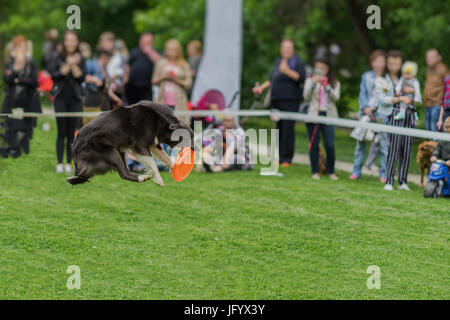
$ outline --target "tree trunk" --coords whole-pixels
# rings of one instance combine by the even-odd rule
[[[350,19],[354,29],[357,44],[358,48],[365,56],[369,56],[374,49],[375,45],[372,39],[369,34],[366,24],[366,8],[360,5],[354,0],[347,0],[347,6],[349,13]]]

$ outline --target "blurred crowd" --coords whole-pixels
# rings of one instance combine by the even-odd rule
[[[423,104],[425,108],[425,119],[426,129],[432,131],[442,130],[444,121],[450,117],[450,79],[448,67],[442,62],[442,57],[438,49],[432,48],[426,52],[426,79],[422,97],[422,87],[417,78],[418,62],[404,60],[401,52],[397,50],[384,51],[379,49],[374,51],[369,58],[369,70],[362,74],[360,88],[358,117],[360,121],[381,123],[404,128],[414,128],[418,119],[417,106]],[[340,83],[326,54],[318,54],[312,62],[312,69],[309,73],[305,63],[295,52],[295,43],[288,38],[281,42],[280,57],[276,59],[267,81],[253,88],[255,95],[267,90],[268,103],[272,108],[293,112],[301,111],[313,116],[338,117],[336,103],[340,96]],[[353,169],[350,179],[361,179],[363,166],[366,155],[366,143],[372,144],[366,164],[369,169],[375,166],[375,160],[378,155],[380,166],[379,170],[380,180],[387,191],[393,190],[394,178],[398,161],[398,189],[409,190],[407,181],[412,141],[412,137],[408,136],[373,132],[356,127],[350,136],[356,140]],[[309,155],[313,179],[320,180],[320,174],[327,174],[331,180],[338,180],[335,171],[335,163],[336,155],[334,142],[335,132],[333,125],[306,123],[309,140]],[[295,148],[295,121],[276,119],[279,132],[279,154],[281,167],[291,166]],[[323,156],[319,145],[322,136],[327,157]],[[450,159],[448,153],[443,153],[442,158],[450,167]],[[299,105],[304,107],[299,111]]]
[[[19,109],[25,112],[42,112],[38,92],[48,92],[55,112],[85,112],[105,111],[133,104],[141,100],[153,100],[167,105],[174,110],[187,110],[190,92],[202,55],[202,43],[197,40],[191,41],[186,48],[188,59],[184,58],[183,48],[176,39],[170,39],[165,44],[163,53],[153,47],[153,34],[145,33],[140,36],[138,47],[128,50],[125,40],[115,38],[115,33],[107,31],[101,34],[95,48],[80,40],[76,32],[68,30],[60,38],[57,29],[50,29],[45,34],[45,41],[42,54],[41,72],[32,58],[32,42],[23,35],[14,36],[6,48],[7,58],[4,70],[4,80],[7,86],[2,112],[11,113]],[[33,118],[16,119],[6,118],[2,120],[1,153],[3,157],[18,157],[23,153],[29,153],[29,143],[37,120]],[[57,139],[56,144],[57,172],[71,172],[71,145],[77,130],[92,119],[72,117],[57,117]],[[133,171],[142,172],[144,168],[130,157],[126,160]],[[189,117],[183,117],[184,122],[190,123]]]
[[[42,112],[38,92],[48,92],[55,112],[105,111],[131,105],[141,100],[153,100],[177,111],[187,110],[191,107],[190,94],[202,56],[202,44],[197,39],[188,43],[186,50],[188,58],[184,58],[184,49],[176,39],[167,40],[161,52],[153,46],[154,35],[150,33],[141,34],[138,47],[128,50],[126,42],[108,31],[101,34],[94,48],[80,40],[76,32],[68,30],[60,37],[56,28],[46,31],[40,70],[32,58],[32,42],[23,35],[14,36],[8,45],[3,79],[7,85],[2,113],[13,113],[20,109],[26,112]],[[438,49],[432,48],[425,53],[426,81],[420,85],[417,75],[420,62],[404,61],[401,51],[395,50],[375,50],[368,58],[370,69],[361,76],[358,117],[360,121],[381,123],[399,127],[414,128],[418,119],[417,105],[424,105],[426,130],[441,131],[445,119],[450,117],[450,73]],[[260,95],[266,90],[265,106],[283,111],[298,112],[327,117],[339,117],[336,103],[340,97],[340,82],[326,54],[317,55],[309,67],[296,52],[295,42],[285,38],[280,44],[280,55],[275,61],[267,81],[253,88],[254,95]],[[412,137],[374,132],[357,128],[350,135],[356,140],[353,171],[349,179],[360,179],[366,154],[366,144],[372,144],[365,164],[369,168],[373,166],[378,155],[380,180],[387,190],[392,190],[397,161],[399,189],[408,190],[407,179]],[[309,154],[313,179],[320,179],[320,174],[326,173],[332,181],[338,179],[335,169],[334,125],[306,123],[309,140]],[[29,144],[36,122],[35,118],[4,118],[1,125],[0,150],[3,157],[16,157],[29,152]],[[71,172],[71,148],[76,132],[91,118],[57,117],[56,172]],[[248,146],[244,142],[245,152],[237,152],[235,145],[224,144],[224,158],[218,162],[211,161],[197,170],[204,171],[244,170],[251,168]],[[291,166],[295,148],[295,121],[275,119],[279,130],[279,160],[282,168]],[[234,130],[234,137],[245,141],[245,135],[234,117],[214,117],[208,121],[226,135],[226,129]],[[225,109],[224,99],[216,89],[204,94],[197,105],[198,109]],[[129,154],[126,162],[132,171],[139,173],[146,170]],[[205,158],[215,156],[205,142]],[[321,137],[324,141],[326,158],[319,146]],[[181,120],[190,125],[191,118],[184,115]]]

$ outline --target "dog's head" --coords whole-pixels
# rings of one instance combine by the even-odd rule
[[[165,105],[154,103],[150,101],[140,101],[135,107],[145,108],[141,110],[151,110],[156,117],[157,121],[156,122],[156,138],[159,143],[163,143],[168,145],[172,148],[176,147],[183,148],[188,147],[194,150],[194,132],[189,126],[177,118],[171,108]]]
[[[433,141],[425,141],[419,145],[418,152],[421,157],[424,157],[429,158],[431,155],[434,149],[437,144],[437,142]]]
[[[188,125],[181,121],[177,119],[173,119],[168,126],[168,130],[165,130],[162,137],[161,136],[160,141],[168,145],[172,148],[176,147],[182,149],[186,147],[190,148],[195,151],[194,144],[194,133],[192,129]]]

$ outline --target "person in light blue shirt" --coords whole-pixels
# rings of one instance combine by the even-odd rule
[[[384,77],[386,62],[385,52],[381,50],[376,50],[370,55],[369,59],[372,70],[366,71],[361,78],[360,91],[358,99],[359,105],[358,117],[361,119],[364,115],[371,117],[372,121],[385,124],[387,120],[386,116],[377,112],[380,103],[377,95],[375,94],[376,82],[377,77]],[[386,164],[388,152],[387,138],[385,133],[379,133],[380,137],[378,143],[372,143],[367,163],[374,163],[377,153],[379,157],[380,167],[379,177],[382,183],[386,183]],[[350,179],[354,180],[359,179],[362,175],[362,168],[366,153],[366,141],[357,141],[354,156],[354,165]]]
[[[101,65],[100,64],[97,56],[87,61],[86,62],[86,67],[87,75],[91,76],[96,78],[91,80],[93,81],[86,81],[86,87],[90,90],[96,92],[98,91],[98,87],[99,87],[103,84],[104,76]],[[98,82],[99,86],[95,83]],[[97,80],[99,81],[94,81]]]

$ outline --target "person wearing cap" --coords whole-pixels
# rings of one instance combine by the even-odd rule
[[[405,96],[409,96],[412,100],[410,104],[408,105],[403,102],[399,103],[400,110],[398,114],[393,118],[396,120],[401,120],[405,119],[406,113],[406,108],[411,108],[414,113],[414,117],[417,122],[418,118],[418,114],[416,109],[414,105],[415,103],[422,104],[422,98],[420,92],[420,83],[415,77],[417,74],[418,68],[417,63],[410,61],[406,61],[403,65],[401,70],[402,72],[402,77],[397,86],[397,95],[399,96],[403,92]]]

